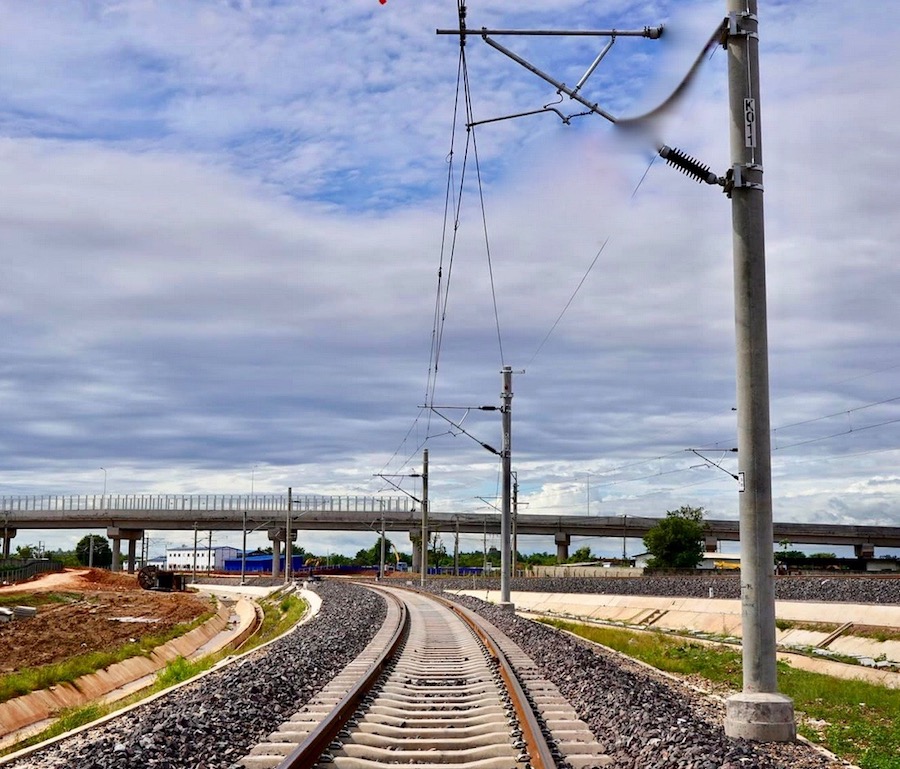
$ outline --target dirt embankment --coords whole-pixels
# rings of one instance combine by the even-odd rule
[[[0,589],[0,604],[8,607],[17,605],[36,606],[37,616],[0,624],[0,675],[29,667],[57,662],[82,653],[111,650],[144,636],[160,634],[178,624],[190,621],[214,608],[207,597],[186,593],[159,593],[140,589],[135,576],[93,569],[62,572],[25,584]]]

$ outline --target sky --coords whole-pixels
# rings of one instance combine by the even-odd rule
[[[705,56],[684,97],[636,137],[584,108],[473,34],[461,55],[458,36],[434,34],[460,25],[452,0],[218,1],[123,0],[38,3],[0,1],[0,495],[182,493],[396,494],[379,473],[416,495],[423,448],[429,449],[431,508],[443,511],[488,511],[500,492],[499,460],[478,444],[501,445],[499,414],[446,407],[499,405],[501,367],[513,367],[512,450],[522,514],[662,515],[683,505],[702,506],[711,518],[736,518],[735,340],[730,202],[720,188],[696,183],[655,157],[659,141],[679,148],[722,174],[729,165],[726,54],[720,47]],[[900,223],[892,191],[900,177],[900,51],[877,37],[891,4],[792,0],[760,3],[760,107],[764,173],[774,519],[780,521],[900,525],[900,301]],[[677,86],[727,10],[720,0],[470,1],[468,29],[636,29],[665,24],[660,40],[619,36],[581,92],[617,118],[645,114]],[[608,41],[604,37],[504,37],[496,39],[557,80],[574,87]],[[352,553],[375,540],[368,534],[307,534],[307,550]],[[70,548],[83,532],[20,532],[14,543]],[[191,533],[150,532],[153,549],[189,542]],[[595,554],[616,554],[621,542],[589,540]],[[538,538],[519,543],[523,551],[554,549]]]

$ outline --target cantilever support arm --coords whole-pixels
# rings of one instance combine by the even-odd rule
[[[482,36],[486,43],[550,84],[556,88],[558,92],[566,94],[572,99],[579,102],[585,106],[592,112],[601,116],[613,123],[617,122],[615,117],[601,108],[596,102],[592,102],[579,95],[575,89],[570,88],[533,65],[526,60],[488,36],[487,32],[483,32]]]

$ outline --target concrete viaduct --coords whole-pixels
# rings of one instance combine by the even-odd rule
[[[408,497],[387,497],[292,495],[218,495],[121,495],[0,497],[0,524],[3,557],[8,557],[12,538],[18,529],[105,529],[113,544],[113,570],[121,569],[121,540],[128,542],[127,568],[134,570],[136,542],[142,539],[145,530],[267,530],[275,555],[280,554],[287,530],[289,506],[291,539],[296,539],[297,530],[346,530],[379,532],[383,520],[385,531],[409,533],[413,545],[414,567],[421,562],[421,516]],[[640,538],[658,522],[659,518],[628,516],[563,516],[527,513],[518,515],[514,523],[514,536],[527,535],[554,536],[559,561],[567,559],[571,536],[590,537]],[[794,544],[852,545],[858,557],[873,556],[875,547],[900,547],[900,527],[774,522],[774,541],[786,540]],[[429,530],[447,533],[500,534],[500,514],[429,511]],[[738,520],[705,520],[707,549],[715,550],[719,540],[739,541]]]

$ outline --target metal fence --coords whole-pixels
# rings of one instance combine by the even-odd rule
[[[0,584],[14,584],[27,581],[42,573],[63,571],[62,563],[48,559],[7,559],[0,561]]]

